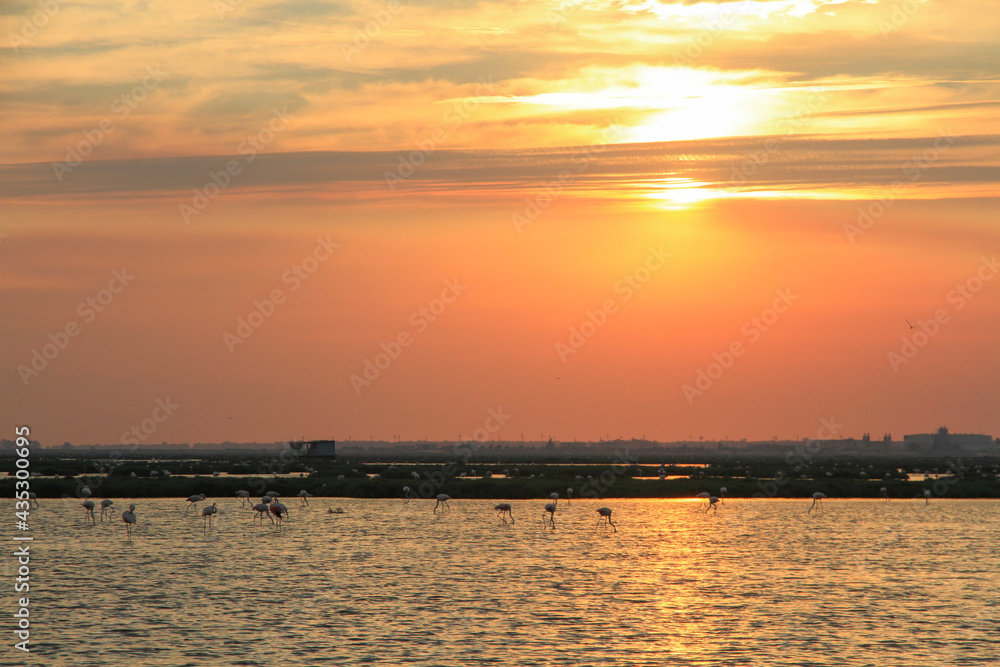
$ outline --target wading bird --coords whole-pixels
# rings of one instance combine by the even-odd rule
[[[274,501],[270,507],[270,511],[273,516],[277,518],[276,525],[281,526],[284,519],[287,518],[288,514],[287,508],[281,502]]]
[[[709,500],[711,496],[711,494],[707,492],[700,492],[694,497]]]
[[[931,491],[929,490],[924,490],[923,495],[925,499],[925,505],[929,505],[929,500],[931,496]]]
[[[815,492],[812,497],[813,497],[813,503],[810,507],[807,513],[811,513],[814,508],[822,508],[822,499],[826,498],[826,495],[821,492]]]
[[[554,519],[554,514],[557,508],[556,503],[549,503],[544,506],[543,517],[543,525],[546,520],[546,514],[548,514],[548,521],[554,531],[555,526]]]
[[[217,513],[216,504],[217,503],[213,503],[212,506],[203,508],[202,512],[204,527],[203,525],[204,530],[211,530],[211,519],[213,514]]]
[[[130,540],[132,535],[132,525],[137,524],[137,519],[134,513],[135,505],[131,504],[128,510],[124,511],[122,514],[122,519],[126,526],[127,534],[127,539]]]
[[[720,490],[720,496],[719,494],[720,503],[724,502],[724,499],[727,492],[727,487],[721,487]]]
[[[709,496],[709,504],[705,511],[707,512],[714,507],[716,513],[718,509],[717,505],[720,501],[719,497],[713,496]]]
[[[81,490],[81,492],[80,492],[83,497],[88,498],[92,495],[92,492],[89,486],[84,486]]]
[[[308,505],[308,498],[313,496],[313,494],[309,493],[305,490],[301,490],[298,494],[302,501],[302,504]]]
[[[409,486],[404,486],[402,490],[403,495],[405,503],[409,501],[411,496],[411,490]]]
[[[258,514],[254,517],[253,521],[256,522],[259,516],[259,518],[262,526],[263,518],[265,515],[269,517],[273,524],[273,518],[270,517],[269,510],[269,505],[263,501],[256,504],[253,508]]]
[[[85,521],[88,516],[92,522],[96,523],[93,512],[94,508],[94,503],[90,500],[85,500],[82,504],[85,510]]]
[[[37,508],[39,507],[37,499],[37,494],[34,492],[29,492],[28,495],[29,500],[29,504],[33,504],[34,507]]]
[[[573,492],[573,488],[569,487],[571,488],[567,488],[566,492],[567,494],[567,505],[570,504]]]
[[[450,510],[449,505],[448,507],[447,502],[451,498],[445,494],[438,494],[437,497],[437,501],[433,510],[434,514],[437,512],[438,506],[442,506],[442,513],[446,510]]]
[[[245,490],[238,490],[235,495],[241,500],[241,507],[246,507],[249,502],[249,492]]]
[[[187,500],[189,504],[185,512],[189,511],[192,507],[196,507],[196,503],[203,500],[206,498],[205,494],[199,494],[195,495],[191,495]]]
[[[497,511],[497,515],[505,525],[507,522],[506,517],[510,516],[510,523],[514,525],[514,520],[512,516],[512,506],[508,503],[501,503],[496,505],[494,509]]]
[[[612,510],[607,507],[602,507],[597,510],[600,516],[595,531],[600,525],[602,521],[606,521],[606,524],[611,526],[616,533],[617,531],[616,527],[613,523],[611,519],[612,514]]]
[[[102,517],[102,523],[105,519],[106,513],[109,520],[111,519],[111,506],[113,505],[113,501],[109,499],[105,499],[101,501]]]
[[[888,494],[887,487],[881,487],[880,490],[881,494],[886,501],[887,503],[890,500]]]

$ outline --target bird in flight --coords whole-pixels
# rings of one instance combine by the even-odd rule
[[[914,329],[917,328],[916,326],[911,324],[907,318],[906,321],[910,329]]]

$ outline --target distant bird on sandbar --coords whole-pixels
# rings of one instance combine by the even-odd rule
[[[105,499],[101,501],[102,517],[102,523],[105,519],[106,514],[109,521],[111,518],[111,506],[113,505],[113,501],[109,499]]]
[[[211,531],[211,520],[213,514],[217,513],[216,504],[217,503],[213,503],[210,507],[204,507],[202,511],[203,520],[203,529],[207,531]]]
[[[235,495],[241,500],[241,507],[246,507],[249,502],[249,492],[245,490],[238,490]]]
[[[206,498],[205,494],[199,494],[195,495],[191,495],[187,500],[189,504],[185,512],[189,511],[193,506],[196,510],[196,502],[202,501]]]
[[[85,521],[89,517],[92,523],[96,523],[93,512],[95,504],[90,500],[85,500],[82,504],[85,510]]]

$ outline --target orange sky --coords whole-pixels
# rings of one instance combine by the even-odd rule
[[[972,2],[925,2],[905,16],[887,2],[784,0],[708,3],[485,3],[456,8],[446,3],[331,3],[304,1],[265,5],[193,3],[61,6],[40,29],[25,27],[36,5],[18,5],[0,21],[7,40],[0,77],[7,140],[0,145],[3,409],[10,424],[29,423],[44,443],[119,442],[130,427],[164,415],[156,400],[174,405],[145,442],[267,441],[301,437],[469,438],[498,407],[509,416],[494,434],[502,439],[641,437],[660,439],[814,437],[821,418],[835,416],[847,435],[924,432],[938,427],[999,435],[997,325],[1000,320],[997,209],[997,21]]]

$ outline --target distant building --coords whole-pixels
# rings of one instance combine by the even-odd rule
[[[993,439],[990,435],[972,434],[955,434],[949,433],[947,428],[941,426],[935,434],[916,434],[904,436],[904,447],[906,451],[926,453],[930,454],[975,452],[988,451],[994,449]]]
[[[335,444],[335,440],[320,440],[306,441],[291,441],[289,444],[292,450],[299,452],[300,455],[310,457],[329,457],[336,458]]]

